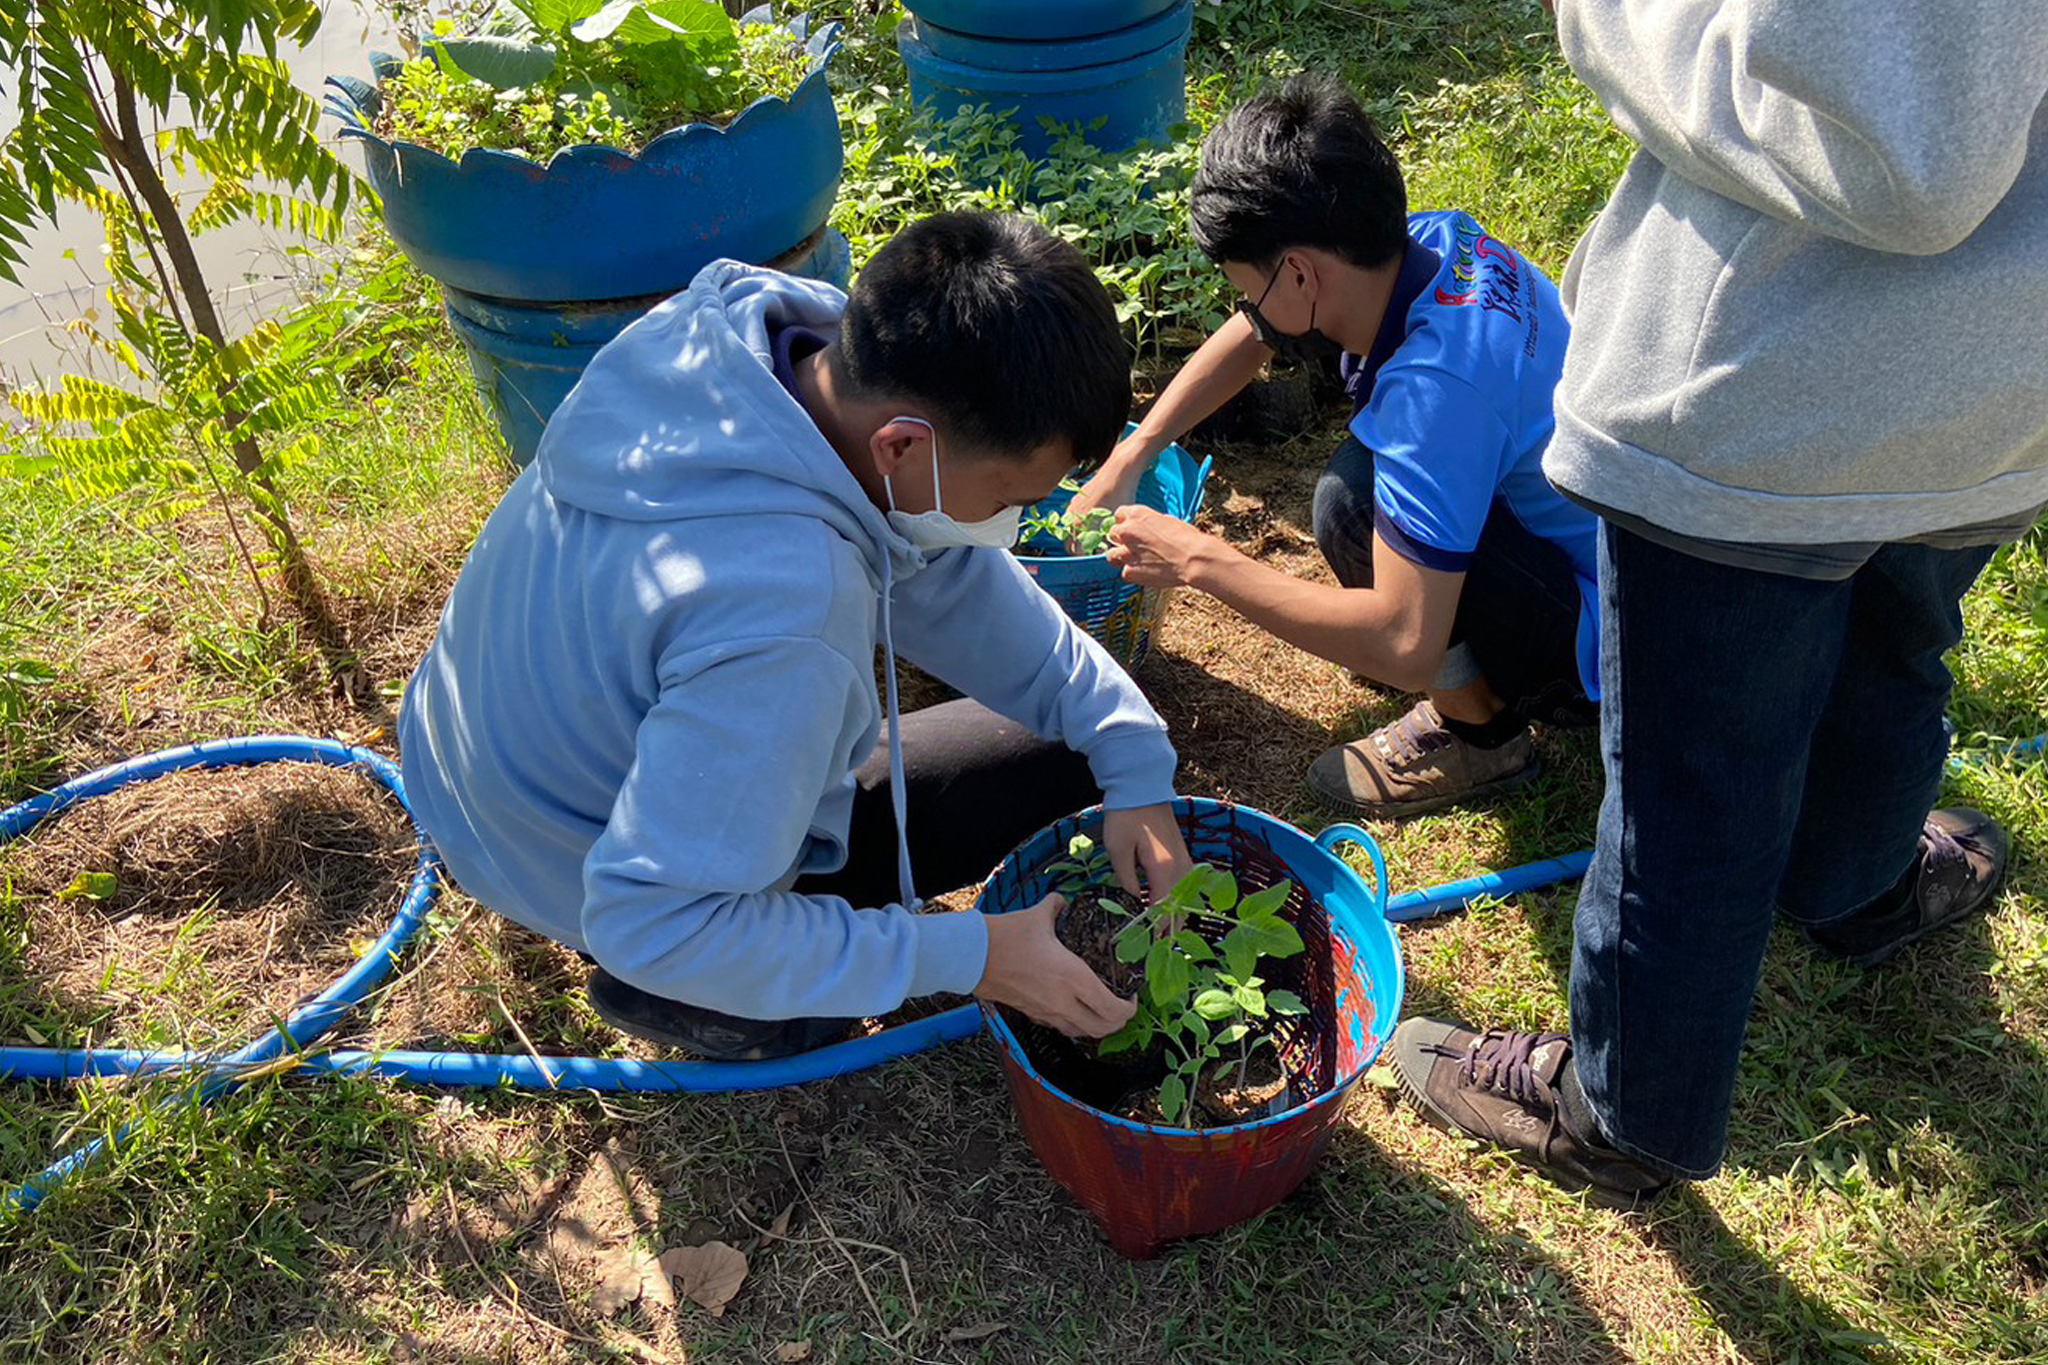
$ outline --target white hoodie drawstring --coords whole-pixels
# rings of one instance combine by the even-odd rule
[[[891,611],[893,573],[890,553],[885,546],[882,556],[883,588],[881,599],[881,627],[886,659],[886,690],[891,797],[898,837],[900,893],[903,907],[914,912],[923,905],[915,892],[907,834],[907,792],[900,733],[900,718]]]

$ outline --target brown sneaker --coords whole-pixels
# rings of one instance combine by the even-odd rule
[[[1482,1034],[1447,1021],[1412,1016],[1398,1027],[1388,1045],[1390,1060],[1410,1100],[1436,1125],[1503,1147],[1568,1190],[1585,1190],[1590,1199],[1607,1207],[1629,1209],[1654,1201],[1675,1183],[1608,1146],[1595,1131],[1582,1134],[1569,1122],[1560,1092],[1571,1045],[1567,1034],[1491,1031]]]
[[[1933,810],[1926,818],[1920,844],[1920,857],[1909,873],[1894,904],[1867,909],[1846,920],[1808,930],[1810,939],[1823,951],[1863,967],[1878,966],[1918,939],[1989,907],[2004,876],[2010,854],[2010,836],[1987,815],[1970,807]]]
[[[1424,699],[1399,719],[1354,742],[1328,750],[1315,761],[1308,774],[1309,786],[1325,802],[1379,818],[1419,815],[1521,786],[1536,777],[1542,770],[1527,729],[1495,749],[1478,748],[1450,731],[1431,702]]]

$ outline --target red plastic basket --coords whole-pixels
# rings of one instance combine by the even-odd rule
[[[1385,860],[1369,835],[1352,825],[1333,826],[1316,837],[1246,807],[1187,797],[1174,806],[1193,857],[1232,869],[1246,894],[1291,879],[1295,888],[1280,913],[1301,933],[1307,951],[1269,967],[1270,984],[1296,990],[1310,1011],[1274,1035],[1292,1093],[1307,1097],[1280,1114],[1223,1128],[1196,1130],[1136,1122],[1094,1107],[1054,1080],[1025,1047],[1030,1038],[1041,1058],[1058,1052],[1056,1037],[1008,1008],[983,1006],[1025,1137],[1051,1176],[1087,1208],[1119,1254],[1148,1259],[1172,1241],[1233,1226],[1268,1210],[1297,1188],[1321,1159],[1351,1090],[1393,1030],[1400,1011],[1403,978],[1398,943],[1385,917]],[[1101,813],[1097,808],[1049,826],[1005,860],[983,888],[977,908],[992,914],[1027,908],[1055,888],[1046,866],[1061,859],[1076,833],[1100,839]],[[1371,889],[1330,850],[1339,842],[1356,842],[1369,851],[1379,885]]]

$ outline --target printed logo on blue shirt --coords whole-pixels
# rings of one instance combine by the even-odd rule
[[[1538,345],[1538,317],[1531,298],[1525,302],[1526,274],[1520,257],[1512,248],[1485,233],[1475,222],[1456,224],[1451,274],[1456,291],[1440,286],[1434,291],[1437,303],[1447,306],[1478,306],[1485,310],[1503,313],[1516,322],[1526,322],[1528,330],[1524,348],[1526,356],[1535,357]]]

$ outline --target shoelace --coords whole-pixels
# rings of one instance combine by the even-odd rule
[[[1550,1161],[1556,1144],[1567,1138],[1586,1150],[1607,1153],[1613,1159],[1620,1159],[1597,1133],[1591,1139],[1573,1134],[1566,1126],[1563,1102],[1552,1087],[1536,1075],[1533,1055],[1549,1044],[1568,1044],[1568,1035],[1561,1032],[1524,1032],[1491,1030],[1465,1052],[1434,1044],[1429,1050],[1447,1058],[1462,1060],[1459,1076],[1465,1084],[1499,1094],[1515,1102],[1548,1109],[1547,1123],[1540,1141],[1540,1159]],[[1647,1189],[1659,1179],[1646,1171]]]
[[[1496,1030],[1485,1033],[1479,1043],[1462,1053],[1438,1045],[1432,1049],[1441,1056],[1464,1059],[1459,1073],[1465,1084],[1492,1091],[1520,1103],[1546,1102],[1554,1111],[1557,1106],[1550,1087],[1535,1075],[1532,1056],[1545,1045],[1567,1041],[1567,1035],[1559,1032],[1540,1033]]]
[[[1382,749],[1390,758],[1403,765],[1414,764],[1434,749],[1444,747],[1452,737],[1441,724],[1422,719],[1423,707],[1416,707],[1393,723],[1376,732]]]

